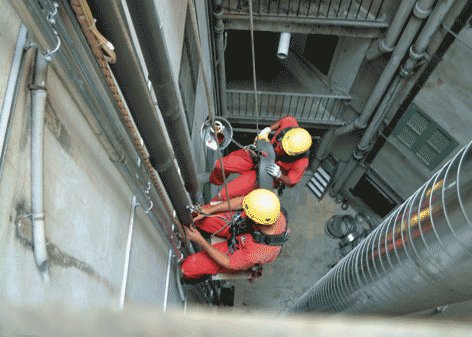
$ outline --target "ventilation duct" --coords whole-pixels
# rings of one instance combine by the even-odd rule
[[[290,310],[296,312],[338,312],[362,314],[407,314],[448,304],[472,299],[472,289],[469,284],[472,279],[472,141],[396,210],[389,215],[367,238],[333,268],[316,284],[301,297]]]

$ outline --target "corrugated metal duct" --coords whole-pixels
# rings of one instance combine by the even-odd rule
[[[472,299],[472,141],[396,210],[359,245],[298,300],[290,310],[296,312],[337,312],[363,314],[380,314],[397,315],[411,313],[443,305]]]

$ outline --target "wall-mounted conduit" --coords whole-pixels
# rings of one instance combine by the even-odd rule
[[[339,312],[401,315],[448,304],[472,299],[472,289],[470,285],[472,278],[472,141],[420,188],[394,212],[359,245],[298,300],[290,311]]]
[[[46,247],[45,221],[44,204],[44,124],[46,100],[47,96],[46,82],[48,67],[48,63],[42,53],[37,50],[33,84],[30,87],[32,97],[31,104],[31,188],[32,212],[32,223],[33,233],[32,237],[33,243],[33,250],[36,264],[44,280],[49,282],[50,278],[49,270],[48,255]]]

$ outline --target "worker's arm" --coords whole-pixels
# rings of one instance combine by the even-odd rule
[[[209,256],[219,265],[226,269],[230,269],[230,259],[228,256],[214,248],[211,244],[206,241],[200,233],[195,227],[191,226],[192,227],[184,228],[188,239],[200,245],[202,249],[206,251]]]
[[[291,187],[295,185],[297,183],[292,182],[289,176],[282,173],[280,177],[277,180],[281,181],[286,185]]]
[[[264,139],[268,141],[268,137],[270,133],[271,132],[278,129],[280,127],[280,123],[278,121],[267,127],[266,127],[259,132],[255,139],[255,141],[259,140],[260,139]]]
[[[278,120],[277,122],[276,122],[269,126],[269,127],[271,130],[272,131],[279,129],[280,125]]]
[[[287,174],[284,174],[279,166],[275,163],[270,165],[266,168],[266,172],[274,178],[274,180],[283,182],[286,186],[293,187],[302,179],[304,172],[308,166],[308,158],[301,158],[291,164]]]
[[[212,214],[217,213],[230,211],[242,209],[242,202],[244,198],[244,196],[240,196],[242,197],[237,197],[230,199],[229,200],[229,204],[227,200],[215,205],[205,205],[205,212]]]
[[[221,203],[213,205],[209,204],[205,205],[201,207],[201,213],[194,218],[194,221],[197,221],[201,219],[208,214],[213,214],[220,213],[242,209],[242,202],[244,198],[245,197],[236,197],[229,200],[229,204],[228,206],[228,201],[222,201]]]

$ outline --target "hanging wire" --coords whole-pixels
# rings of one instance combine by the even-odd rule
[[[257,93],[256,72],[255,53],[254,32],[253,13],[252,0],[250,0],[249,3],[249,8],[250,30],[251,41],[252,61],[252,73],[253,77],[254,97],[254,110],[256,114],[256,126],[257,134],[259,134],[259,115],[258,106]]]
[[[201,46],[201,42],[198,27],[195,7],[193,1],[194,0],[189,0],[188,4],[192,26],[196,39],[196,45],[200,68],[204,84],[209,116],[208,116],[211,126],[213,129],[213,134],[215,141],[217,145],[218,159],[220,163],[223,179],[223,185],[225,190],[228,206],[229,212],[232,217],[232,211],[228,192],[227,181],[219,142],[217,138],[217,130],[215,122],[215,110],[205,70],[204,65],[204,60]]]

